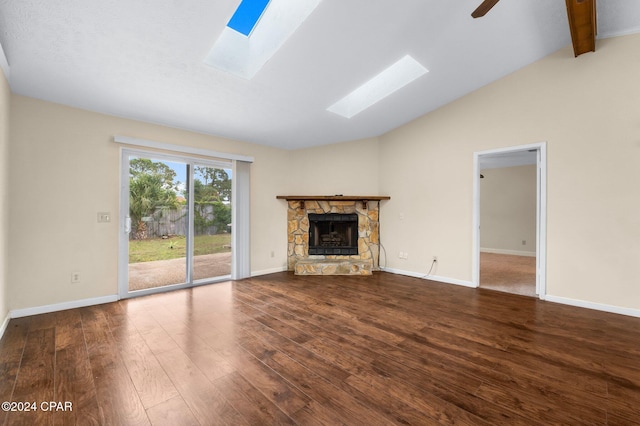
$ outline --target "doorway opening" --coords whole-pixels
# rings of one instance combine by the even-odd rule
[[[546,145],[542,143],[509,148],[479,152],[474,154],[474,261],[473,279],[474,285],[484,288],[529,296],[544,298],[546,291],[546,266],[545,262],[546,242]]]

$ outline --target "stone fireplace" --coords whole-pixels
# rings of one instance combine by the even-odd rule
[[[389,200],[389,197],[373,196],[369,197],[333,196],[278,196],[279,199],[286,199],[288,203],[288,269],[299,275],[370,275],[379,268],[379,216],[380,200]]]

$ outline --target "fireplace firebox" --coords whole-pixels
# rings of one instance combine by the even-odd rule
[[[358,214],[347,214],[333,213],[319,214],[311,213],[308,215],[309,223],[309,246],[308,251],[309,255],[358,255]]]

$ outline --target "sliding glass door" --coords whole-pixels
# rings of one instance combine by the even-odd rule
[[[121,213],[124,217],[124,227],[120,245],[120,296],[152,293],[170,288],[186,287],[227,278],[231,275],[232,243],[232,174],[231,163],[199,160],[182,157],[131,150],[123,150],[122,160]]]
[[[231,234],[232,230],[231,185],[231,170],[203,165],[195,164],[193,178],[193,193],[194,205],[193,218],[194,238],[193,267],[193,280],[198,281],[231,274]]]
[[[130,155],[128,159],[129,165],[128,224],[128,291],[135,291],[187,283],[187,264],[188,226],[189,207],[184,196],[184,192],[189,166],[181,162],[155,159]]]

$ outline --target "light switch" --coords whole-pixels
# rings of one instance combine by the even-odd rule
[[[100,223],[108,223],[111,221],[111,217],[109,212],[98,212],[97,215],[97,221]]]

